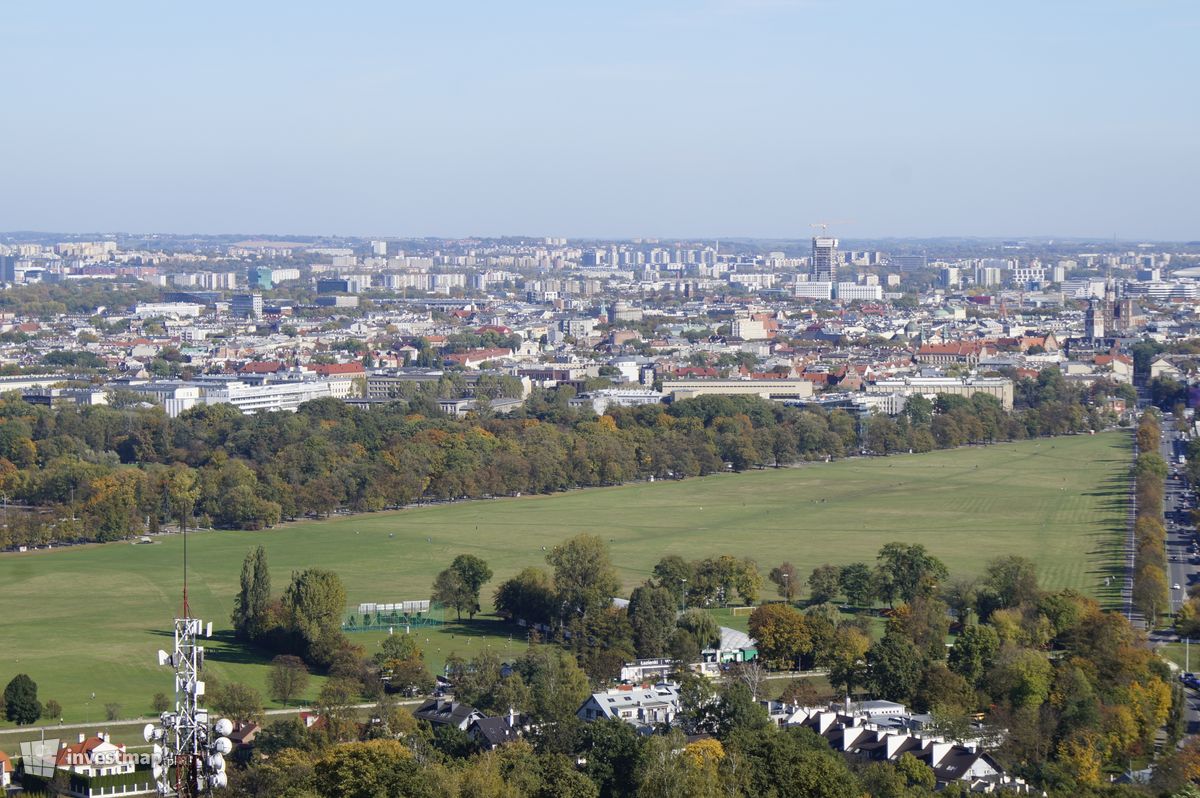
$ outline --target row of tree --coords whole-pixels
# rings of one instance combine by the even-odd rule
[[[1149,628],[1154,628],[1159,616],[1168,606],[1168,582],[1166,572],[1166,532],[1163,520],[1163,504],[1164,487],[1168,467],[1158,452],[1161,430],[1157,413],[1149,409],[1141,418],[1135,435],[1139,453],[1134,465],[1134,481],[1136,512],[1134,528],[1135,546],[1135,565],[1132,596],[1134,604],[1143,615]]]
[[[268,528],[283,519],[327,515],[340,507],[366,512],[423,501],[548,492],[648,478],[683,478],[721,471],[838,458],[864,450],[882,454],[1098,429],[1112,421],[1099,411],[1098,397],[1113,386],[1098,383],[1086,391],[1066,384],[1055,369],[1018,383],[1018,410],[1006,414],[992,396],[912,398],[905,413],[895,420],[878,414],[861,426],[843,410],[797,409],[753,397],[713,396],[660,405],[613,410],[601,417],[569,405],[570,389],[537,392],[511,417],[458,419],[447,417],[423,394],[363,412],[330,398],[307,403],[298,413],[245,416],[230,405],[200,406],[176,418],[130,403],[82,408],[33,406],[13,396],[0,399],[0,491],[15,508],[0,529],[0,548],[95,540],[114,540],[197,518],[199,525],[243,529]]]

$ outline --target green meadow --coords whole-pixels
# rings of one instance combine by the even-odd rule
[[[298,523],[263,532],[201,532],[188,535],[189,593],[193,613],[215,624],[206,669],[212,678],[246,682],[266,693],[266,659],[231,642],[229,618],[244,556],[254,545],[266,546],[276,594],[282,592],[293,570],[320,566],[340,573],[352,604],[427,598],[434,575],[460,553],[481,555],[495,570],[495,580],[484,588],[485,607],[496,583],[528,565],[544,564],[544,549],[583,531],[605,539],[627,590],[646,580],[656,560],[670,553],[692,559],[725,553],[753,557],[764,570],[787,559],[803,573],[822,563],[872,562],[880,545],[894,540],[923,544],[959,575],[979,574],[991,557],[1016,553],[1035,559],[1045,588],[1072,587],[1117,607],[1120,577],[1130,449],[1125,433],[1106,433],[883,458],[872,458],[539,496],[459,503]],[[105,704],[119,704],[122,718],[149,714],[152,695],[171,690],[170,672],[156,665],[156,650],[171,648],[171,620],[181,606],[183,540],[171,535],[148,545],[110,544],[0,555],[0,686],[22,671],[38,682],[40,698],[60,701],[67,722],[102,722]],[[418,630],[431,665],[437,669],[452,650],[467,656],[488,645],[508,656],[524,648],[523,632],[488,616],[472,622]],[[383,634],[354,634],[353,639],[374,650]]]

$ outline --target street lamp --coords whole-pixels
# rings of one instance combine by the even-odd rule
[[[681,591],[683,607],[683,611],[686,611],[686,587],[687,577],[680,577],[681,587]]]

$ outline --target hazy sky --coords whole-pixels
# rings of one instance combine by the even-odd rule
[[[0,14],[0,230],[216,232],[394,235],[736,236],[805,237],[812,222],[829,220],[845,236],[1047,235],[1200,240],[1200,3],[1189,0],[1034,0],[787,0],[386,2],[59,2],[3,0]]]

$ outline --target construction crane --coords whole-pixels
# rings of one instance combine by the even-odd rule
[[[824,222],[810,223],[810,228],[820,228],[823,236],[825,234],[830,226],[842,224],[852,224],[854,220],[836,220],[831,222]]]

